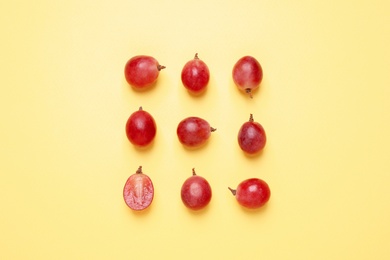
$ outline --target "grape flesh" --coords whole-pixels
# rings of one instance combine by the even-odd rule
[[[186,63],[183,68],[181,74],[181,79],[184,86],[190,93],[195,94],[201,94],[206,88],[209,81],[210,75],[209,69],[205,62],[199,59],[198,54],[195,54],[194,58]]]
[[[147,175],[142,172],[142,166],[140,166],[136,172],[136,173],[132,175],[128,178],[126,182],[123,190],[123,194],[124,200],[127,206],[134,210],[138,211],[143,210],[150,206],[153,200],[154,196],[154,189],[153,184],[151,180]]]
[[[262,150],[265,146],[266,142],[266,136],[265,131],[261,124],[258,124],[260,123],[254,121],[253,116],[251,113],[249,121],[244,123],[241,127],[238,134],[238,142],[241,149],[248,154],[252,155],[256,154]]]
[[[189,117],[184,119],[178,124],[177,131],[177,135],[180,142],[184,145],[188,147],[195,148],[199,147],[206,143],[210,136],[212,132],[217,129],[212,128],[207,121],[201,118],[197,117]]]
[[[187,179],[183,184],[181,190],[181,197],[182,201],[187,208],[194,210],[198,210],[202,209],[208,205],[210,201],[212,196],[212,192],[211,187],[206,179],[200,176],[196,175],[194,168],[193,170],[193,175]]]
[[[140,55],[132,57],[126,64],[124,71],[125,77],[127,82],[134,88],[140,90],[145,89],[151,86],[156,82],[159,75],[160,70],[165,68],[165,66],[160,65],[156,59],[150,56],[144,55]]]
[[[229,189],[236,198],[239,204],[246,208],[252,209],[256,209],[261,207],[265,205],[269,201],[271,193],[268,184],[263,180],[256,178],[251,178],[241,182],[237,187],[237,189],[235,190],[229,187]]]
[[[233,68],[233,79],[236,85],[241,91],[245,91],[247,93],[252,97],[252,92],[259,87],[263,77],[263,72],[262,68],[260,64],[254,57],[250,56],[244,56],[236,62]]]
[[[156,133],[157,129],[156,128],[156,124],[154,118],[149,113],[145,111],[140,106],[139,110],[131,114],[127,121],[125,129],[128,140],[135,146],[144,147],[150,144],[154,140]]]

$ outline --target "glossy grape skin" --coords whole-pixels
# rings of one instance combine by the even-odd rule
[[[154,118],[149,113],[145,111],[140,106],[139,110],[131,114],[127,121],[125,129],[128,140],[134,145],[139,147],[143,147],[147,146],[154,140],[157,130],[156,124]]]
[[[236,198],[239,204],[246,208],[251,209],[256,209],[261,207],[265,205],[269,201],[271,193],[270,189],[267,183],[263,180],[256,178],[251,178],[241,182],[237,187],[237,189],[235,190],[229,187],[229,189]]]
[[[134,88],[140,90],[146,89],[152,85],[156,82],[159,75],[160,70],[165,68],[165,66],[160,65],[156,59],[150,56],[144,55],[140,55],[132,57],[126,64],[124,71],[125,77],[127,82]]]
[[[264,129],[260,123],[254,121],[252,113],[250,117],[249,121],[244,123],[241,127],[238,134],[238,143],[241,149],[246,153],[250,155],[254,155],[261,151],[265,147],[267,138],[266,139],[266,134]]]
[[[177,131],[177,135],[181,143],[187,147],[193,148],[197,148],[201,146],[206,143],[210,136],[212,132],[217,129],[212,128],[207,121],[201,118],[197,117],[189,117],[184,119],[178,124]]]
[[[184,86],[190,93],[197,95],[203,93],[205,90],[209,81],[210,75],[209,69],[205,62],[199,59],[198,54],[195,54],[194,58],[186,63],[183,68],[181,74],[181,79]]]
[[[181,197],[182,201],[186,207],[192,210],[198,210],[202,209],[208,205],[211,200],[212,194],[211,186],[206,179],[200,176],[196,175],[194,168],[193,171],[193,175],[187,179],[185,181],[182,186],[181,191]]]
[[[247,93],[252,97],[252,92],[259,87],[263,77],[263,72],[262,68],[260,64],[254,57],[250,56],[244,56],[236,62],[234,66],[232,71],[233,79],[236,85],[241,91],[245,91]]]
[[[123,194],[124,200],[127,206],[134,210],[138,211],[143,210],[150,206],[153,200],[154,196],[154,188],[153,184],[151,180],[147,175],[142,172],[142,166],[140,166],[135,174],[131,175],[127,180],[123,189]]]

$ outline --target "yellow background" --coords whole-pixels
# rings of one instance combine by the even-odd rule
[[[0,8],[0,84],[1,88],[0,101],[0,259],[361,259],[390,259],[390,221],[390,115],[390,2],[381,0],[345,1],[222,1],[210,0],[188,1],[51,1],[47,0],[27,1],[1,1]],[[147,92],[137,93],[124,81],[123,68],[129,58],[139,54],[151,55],[168,68],[161,72],[156,87]],[[142,213],[132,212],[123,202],[122,189],[127,178],[136,171],[140,164],[154,182],[155,196],[151,207]],[[154,145],[146,150],[136,150],[126,139],[124,128],[127,117],[141,105],[154,116],[158,129]],[[258,177],[268,182],[273,195],[265,208],[255,212],[242,209],[227,188],[249,177]],[[252,100],[239,92],[232,82],[231,71],[235,61],[246,54],[256,57],[263,66],[264,80]],[[192,151],[184,149],[176,138],[176,126],[180,120],[191,115],[205,118],[217,130],[203,149]],[[194,213],[186,209],[180,200],[180,188],[194,166],[198,174],[208,179],[213,189],[213,198],[205,211]],[[269,140],[261,156],[247,158],[239,149],[236,138],[239,127],[248,120],[250,112],[264,126]],[[208,64],[211,74],[208,90],[202,97],[191,97],[182,86],[180,73],[183,66],[196,53]]]

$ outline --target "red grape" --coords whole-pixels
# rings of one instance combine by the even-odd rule
[[[153,140],[156,134],[156,124],[153,117],[149,113],[145,111],[140,106],[139,110],[131,114],[127,121],[125,128],[127,137],[132,144],[140,147],[144,147],[150,144]]]
[[[177,134],[180,142],[184,145],[188,147],[195,148],[199,147],[205,143],[209,138],[211,133],[217,129],[211,127],[207,121],[201,118],[197,117],[189,117],[182,120],[179,124],[177,128]]]
[[[187,179],[183,184],[181,190],[181,198],[185,206],[193,210],[199,210],[203,208],[208,205],[211,199],[212,195],[212,191],[210,186],[207,180],[200,176],[196,175],[195,170],[196,169],[192,169],[193,175]]]
[[[238,185],[236,190],[229,187],[229,189],[236,198],[239,204],[245,207],[250,209],[254,209],[262,207],[266,203],[267,203],[270,198],[271,193],[268,184],[264,181],[260,179],[255,178],[251,178],[243,181]]]
[[[139,90],[144,89],[150,86],[155,83],[158,77],[160,70],[165,68],[165,66],[160,65],[156,59],[150,56],[142,55],[132,57],[126,64],[124,72],[126,80],[130,85]]]
[[[198,58],[198,54],[196,53],[194,58],[186,63],[182,70],[181,75],[181,79],[184,86],[190,93],[197,94],[201,94],[206,88],[209,81],[210,75],[208,67],[205,62],[204,62]]]
[[[249,121],[244,123],[241,127],[238,134],[238,142],[241,149],[245,152],[252,155],[257,153],[262,150],[265,146],[266,142],[266,136],[265,131],[261,124],[254,122],[253,116],[251,113]]]
[[[136,173],[131,175],[127,180],[124,187],[123,191],[123,195],[125,202],[131,209],[139,211],[145,209],[150,206],[153,200],[154,194],[154,189],[153,184],[151,180],[147,175],[142,172],[142,166],[140,166],[136,172]]]
[[[237,87],[241,90],[247,92],[252,98],[252,91],[258,88],[261,82],[263,77],[263,73],[262,68],[260,64],[254,57],[250,56],[244,56],[236,62],[234,66],[232,74],[233,74],[233,79]]]

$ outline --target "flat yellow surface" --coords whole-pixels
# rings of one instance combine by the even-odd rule
[[[390,229],[390,5],[388,1],[373,0],[353,1],[217,1],[213,0],[185,1],[60,1],[38,0],[34,1],[3,1],[0,5],[0,161],[0,259],[390,259]],[[146,92],[135,92],[124,80],[123,69],[127,59],[139,54],[151,55],[168,68],[161,72],[156,87]],[[121,195],[125,180],[141,166],[154,182],[155,196],[151,207],[144,212],[136,213],[127,208]],[[227,188],[251,177],[263,178],[269,184],[272,194],[268,205],[259,211],[247,211],[239,206]],[[154,116],[158,130],[153,146],[146,150],[135,149],[126,138],[124,128],[127,119],[140,105]],[[263,66],[264,80],[252,100],[239,92],[232,82],[231,72],[234,62],[244,55],[255,56]],[[206,210],[194,214],[186,209],[180,200],[180,187],[193,168],[210,182],[214,196]],[[201,116],[217,129],[206,146],[199,150],[186,150],[179,143],[175,133],[178,122],[188,116]],[[202,97],[192,97],[182,86],[180,75],[183,66],[196,52],[208,64],[211,74],[208,90]],[[265,150],[258,157],[246,157],[239,148],[236,140],[239,127],[248,120],[250,112],[265,127],[268,139]]]

